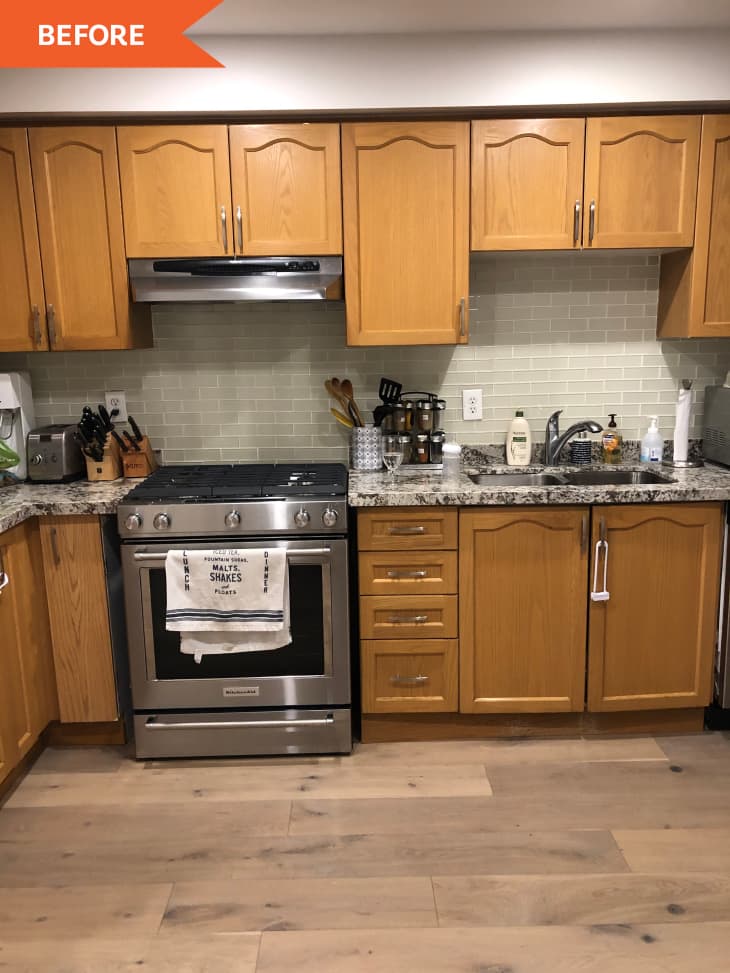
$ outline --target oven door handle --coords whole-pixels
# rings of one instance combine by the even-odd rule
[[[335,722],[333,714],[329,714],[321,719],[268,720],[254,721],[236,720],[212,722],[195,721],[183,722],[158,722],[158,718],[153,716],[146,720],[144,728],[149,730],[212,729],[248,728],[252,729],[261,728],[280,728],[331,725]]]
[[[327,547],[325,548],[314,548],[291,550],[287,550],[287,558],[301,556],[326,555],[331,553],[331,548]],[[151,561],[161,562],[166,560],[167,552],[162,553],[156,552],[134,552],[133,557],[136,562]],[[246,547],[239,550],[245,551]]]

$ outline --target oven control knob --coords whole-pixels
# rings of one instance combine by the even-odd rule
[[[338,520],[338,514],[336,510],[328,507],[325,510],[322,515],[322,520],[325,527],[334,527]]]
[[[239,512],[234,510],[225,515],[224,520],[226,527],[230,528],[234,528],[239,526],[241,522],[241,517]]]
[[[141,528],[142,524],[142,519],[140,515],[136,513],[130,515],[124,520],[125,527],[129,530],[137,530]]]
[[[294,522],[297,527],[306,527],[310,521],[310,516],[308,512],[304,508],[300,508],[298,512],[294,516]]]
[[[153,518],[153,526],[158,530],[166,530],[170,528],[171,524],[171,520],[168,514],[164,513],[160,513]]]

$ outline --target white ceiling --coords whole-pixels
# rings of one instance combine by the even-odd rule
[[[250,0],[224,0],[219,6],[190,29],[192,35],[222,35],[383,34],[489,31],[711,28],[730,26],[730,0],[572,0],[308,0],[298,3],[282,0],[255,3]]]

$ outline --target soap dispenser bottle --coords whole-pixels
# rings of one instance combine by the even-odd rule
[[[616,414],[609,414],[610,420],[602,436],[602,461],[607,464],[617,464],[621,461],[622,445],[622,438],[616,423]]]
[[[506,461],[509,466],[526,466],[530,464],[531,456],[531,433],[529,425],[522,410],[517,410],[509,426],[506,441]]]
[[[650,426],[641,442],[640,458],[641,462],[655,463],[661,463],[663,458],[663,451],[664,441],[658,429],[658,416],[649,416],[651,421]]]

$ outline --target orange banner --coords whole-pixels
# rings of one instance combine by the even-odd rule
[[[16,0],[14,7],[6,6],[0,24],[0,68],[87,68],[224,67],[183,33],[219,4],[222,0],[26,0]]]

